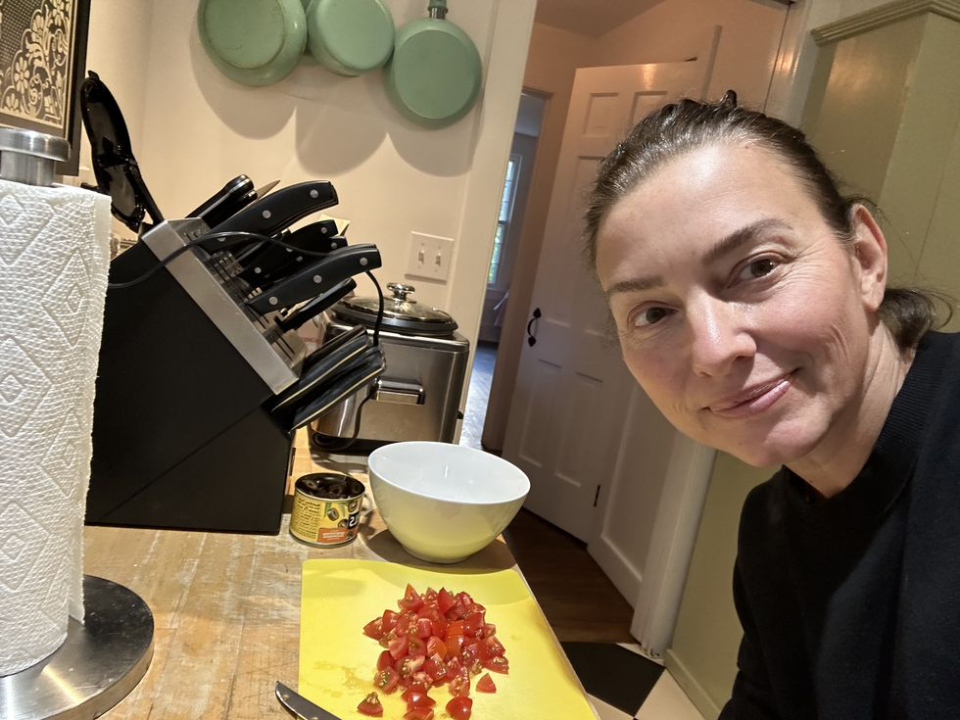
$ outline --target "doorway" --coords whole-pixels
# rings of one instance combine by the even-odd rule
[[[469,384],[460,440],[460,444],[484,450],[481,440],[497,355],[497,348],[509,298],[509,290],[519,246],[521,231],[547,99],[547,95],[524,89],[521,96],[510,154],[505,174],[500,208],[487,280],[480,331]]]

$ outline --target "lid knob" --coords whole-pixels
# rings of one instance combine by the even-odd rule
[[[399,283],[388,283],[387,287],[393,294],[393,298],[402,302],[406,302],[407,296],[415,292],[415,287],[410,285]]]
[[[12,181],[41,186],[53,185],[55,162],[68,160],[70,144],[64,139],[31,130],[4,127],[0,129],[0,178]]]

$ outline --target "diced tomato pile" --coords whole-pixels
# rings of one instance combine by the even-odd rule
[[[379,655],[373,684],[376,690],[387,694],[400,691],[408,706],[402,720],[433,720],[436,702],[428,693],[437,686],[446,684],[451,698],[445,705],[446,713],[455,720],[467,720],[472,715],[471,683],[474,676],[483,675],[475,685],[478,692],[495,693],[496,686],[488,671],[506,674],[510,670],[504,647],[497,638],[495,625],[486,622],[485,609],[466,592],[452,593],[441,587],[439,592],[429,587],[422,595],[408,584],[403,598],[398,601],[399,612],[387,608],[382,615],[370,621],[363,629],[364,634],[377,641],[384,648]],[[377,692],[371,692],[358,706],[359,713],[380,718],[384,710]]]

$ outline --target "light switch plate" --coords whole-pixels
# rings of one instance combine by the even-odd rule
[[[452,262],[454,239],[435,236],[411,231],[410,249],[406,274],[411,276],[425,278],[444,282],[448,280]]]

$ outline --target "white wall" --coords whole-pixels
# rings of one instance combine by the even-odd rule
[[[139,142],[137,154],[143,175],[162,212],[168,217],[181,217],[237,174],[246,173],[259,185],[278,178],[284,185],[310,179],[332,180],[342,201],[328,213],[351,220],[350,241],[378,243],[384,260],[380,283],[403,280],[411,231],[456,239],[451,277],[447,284],[413,280],[419,299],[451,311],[469,340],[475,341],[479,319],[502,179],[513,131],[535,0],[504,0],[455,4],[449,15],[476,42],[485,66],[485,90],[478,105],[466,118],[443,130],[426,130],[402,118],[387,100],[379,72],[358,78],[338,77],[305,58],[289,78],[269,87],[253,88],[236,84],[219,73],[202,50],[196,25],[197,0],[97,1],[91,25],[91,66],[114,91]],[[398,26],[426,14],[423,0],[387,0]],[[152,7],[152,20],[144,23],[148,6]],[[373,292],[371,285],[362,285],[361,292]]]

